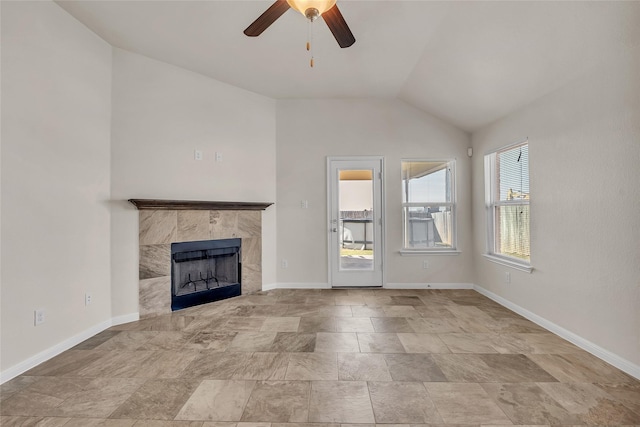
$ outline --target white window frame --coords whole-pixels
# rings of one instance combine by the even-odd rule
[[[525,205],[530,206],[530,199],[526,199],[508,200],[500,201],[496,165],[496,160],[498,153],[514,149],[518,147],[528,145],[529,141],[527,139],[505,146],[485,154],[484,162],[485,182],[485,205],[487,225],[486,253],[482,255],[490,261],[516,269],[530,273],[533,269],[530,261],[502,254],[495,251],[496,243],[495,239],[496,235],[496,208],[503,206]]]
[[[406,162],[439,162],[444,163],[444,167],[433,171],[435,172],[449,166],[451,170],[450,175],[450,202],[402,202],[402,248],[399,254],[404,255],[437,254],[442,255],[455,255],[461,253],[457,248],[457,236],[456,181],[456,159],[401,159],[401,165]],[[451,224],[452,229],[451,234],[451,247],[447,248],[443,247],[423,248],[411,248],[405,246],[407,229],[405,209],[413,207],[425,207],[423,208],[433,207],[437,208],[445,206],[450,208],[452,217]],[[401,166],[401,182],[404,180]]]

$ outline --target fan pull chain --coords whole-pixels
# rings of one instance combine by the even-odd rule
[[[311,56],[310,61],[310,67],[313,68],[314,66],[314,59],[312,47],[313,39],[313,22],[310,18],[308,21],[308,40],[306,44],[306,48],[308,52],[309,51]]]

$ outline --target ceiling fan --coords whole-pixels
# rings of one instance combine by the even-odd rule
[[[349,47],[355,43],[355,38],[348,26],[336,4],[336,0],[276,0],[273,4],[248,27],[244,30],[244,34],[251,37],[259,36],[263,32],[290,8],[292,8],[300,12],[311,22],[315,21],[318,17],[322,17],[332,33],[341,48]]]

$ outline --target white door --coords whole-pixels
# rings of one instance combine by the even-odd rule
[[[382,173],[383,159],[379,157],[363,157],[345,158],[329,157],[328,162],[328,214],[329,280],[332,287],[363,287],[383,285],[382,261],[384,252],[382,235],[383,213]]]

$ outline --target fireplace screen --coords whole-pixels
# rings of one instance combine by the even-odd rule
[[[171,245],[172,259],[172,310],[183,308],[240,295],[241,291],[241,239],[220,239],[216,240],[174,243]]]

